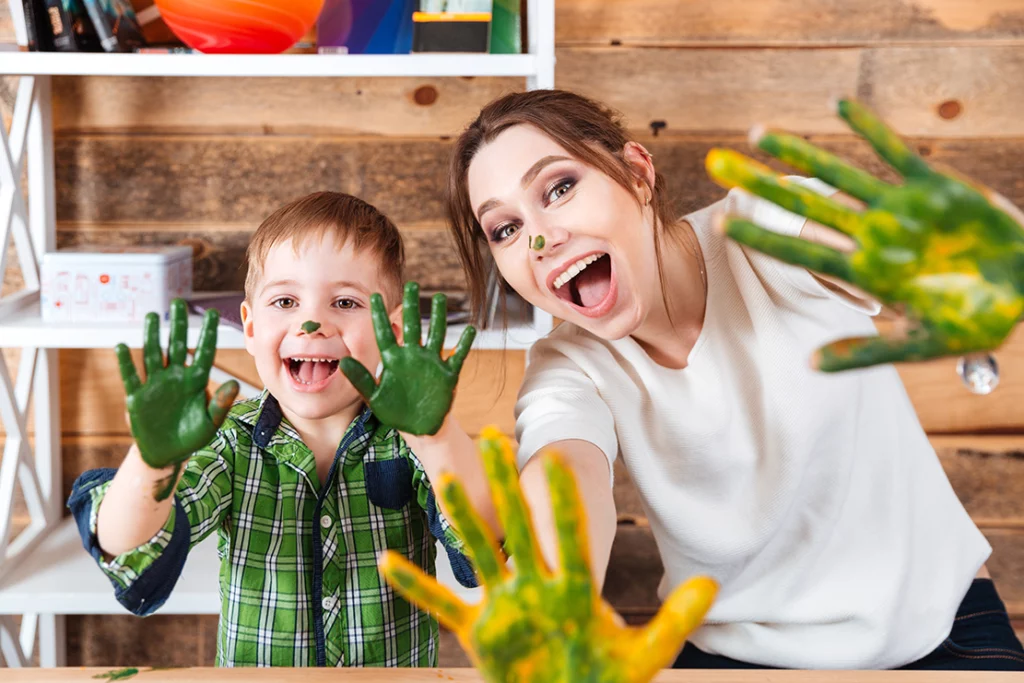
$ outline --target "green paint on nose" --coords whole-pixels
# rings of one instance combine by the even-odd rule
[[[311,334],[317,331],[321,327],[320,323],[312,321],[307,321],[302,324],[301,329],[307,334]]]

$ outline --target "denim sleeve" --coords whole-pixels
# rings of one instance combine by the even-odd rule
[[[445,549],[456,580],[463,586],[473,588],[479,586],[472,564],[463,552],[464,542],[441,511],[428,478],[422,465],[411,450],[403,444],[403,449],[413,466],[413,474],[412,481],[418,503],[427,515],[428,526],[433,536],[441,542]]]
[[[167,600],[183,569],[189,548],[189,519],[183,506],[177,498],[166,523],[149,541],[110,560],[105,560],[96,536],[96,523],[99,506],[115,473],[116,469],[98,469],[85,472],[75,481],[67,504],[75,519],[84,548],[94,559],[113,585],[117,601],[132,613],[142,617],[152,614]]]

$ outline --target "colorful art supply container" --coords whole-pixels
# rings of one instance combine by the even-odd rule
[[[189,47],[205,53],[280,53],[293,46],[316,22],[324,0],[155,0],[161,16],[174,33]]]
[[[413,31],[412,17],[418,6],[417,0],[326,0],[317,25],[317,42],[320,52],[356,54],[400,54],[409,53],[412,47]]]

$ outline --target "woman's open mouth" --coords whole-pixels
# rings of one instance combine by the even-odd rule
[[[293,381],[293,385],[298,391],[314,392],[323,389],[336,373],[339,365],[339,360],[334,358],[320,357],[291,357],[283,360]]]
[[[551,286],[556,296],[570,304],[581,313],[589,317],[598,317],[608,312],[614,304],[617,294],[617,289],[610,256],[606,253],[593,253],[582,257],[569,265],[552,281]]]

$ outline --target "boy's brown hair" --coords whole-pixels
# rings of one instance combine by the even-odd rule
[[[382,294],[389,309],[401,302],[404,277],[405,258],[403,241],[400,232],[391,220],[372,205],[354,196],[342,193],[324,191],[311,194],[293,201],[276,210],[262,222],[253,235],[246,252],[247,273],[245,283],[246,299],[251,302],[269,252],[276,245],[291,238],[296,253],[310,237],[319,240],[331,235],[340,246],[350,241],[355,252],[372,253],[377,259],[383,287]]]

